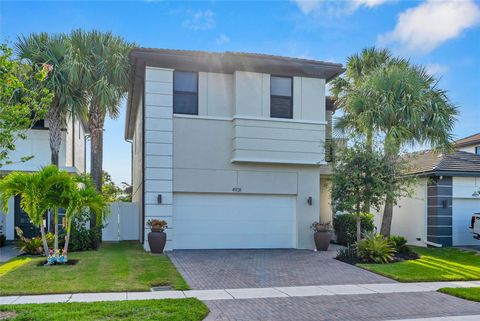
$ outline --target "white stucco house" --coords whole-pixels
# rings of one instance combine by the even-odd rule
[[[227,52],[221,53],[175,50],[136,48],[130,54],[132,69],[127,106],[125,138],[133,144],[133,201],[140,205],[140,239],[148,251],[146,222],[151,218],[165,219],[169,223],[167,249],[276,248],[313,248],[311,222],[331,220],[328,185],[330,172],[324,147],[331,134],[332,104],[326,103],[325,84],[343,72],[341,64],[311,60],[258,54]]]
[[[2,176],[14,171],[22,171],[33,172],[38,170],[42,167],[51,164],[51,158],[49,140],[48,123],[40,119],[27,133],[27,138],[24,140],[19,139],[16,143],[16,150],[9,154],[9,158],[13,163],[4,166],[0,168],[0,173]],[[62,131],[62,142],[59,153],[59,167],[64,170],[74,173],[81,173],[85,172],[86,161],[86,138],[87,132],[86,125],[81,121],[69,119],[65,127]],[[29,218],[20,208],[20,197],[15,197],[10,200],[9,207],[9,213],[4,213],[0,212],[0,231],[6,236],[7,240],[14,240],[16,236],[15,230],[15,226],[20,227],[26,236],[38,235],[38,231],[31,223]],[[35,156],[26,162],[18,162],[23,156]]]
[[[455,152],[448,154],[440,154],[429,151],[417,153],[410,158],[411,172],[419,177],[412,197],[404,198],[399,201],[398,205],[394,207],[392,226],[392,234],[405,236],[410,244],[425,246],[429,245],[438,246],[451,246],[480,245],[480,241],[474,238],[470,228],[472,215],[480,212],[480,133],[455,141]],[[381,225],[381,213],[377,213],[375,218],[377,227]]]

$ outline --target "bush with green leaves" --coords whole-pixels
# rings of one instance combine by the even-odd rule
[[[97,249],[94,244],[98,244],[98,239],[100,238],[100,234],[97,229],[89,229],[89,221],[90,215],[88,211],[84,210],[81,214],[76,217],[72,223],[71,230],[69,249],[70,252],[74,252],[92,250]],[[65,237],[65,235],[62,236]]]
[[[15,229],[19,238],[16,242],[16,246],[23,252],[27,254],[34,255],[43,255],[44,253],[42,238],[38,237],[28,238],[24,236],[23,231],[19,227],[15,227]],[[47,243],[49,247],[53,247],[54,241],[54,234],[49,232],[50,233],[46,233],[46,237]]]
[[[376,263],[380,263],[382,264],[392,262],[395,254],[395,250],[391,244],[388,239],[386,239],[381,235],[376,235],[373,233],[369,233],[362,240],[357,243],[358,253],[359,258],[367,262]]]
[[[333,224],[334,228],[337,238],[337,243],[346,246],[354,244],[356,241],[356,218],[355,214],[337,214],[333,220]],[[362,234],[367,234],[374,231],[374,227],[373,214],[365,213],[360,214],[361,220],[361,230]]]
[[[353,246],[348,246],[340,248],[337,250],[337,254],[336,258],[344,259],[349,258],[355,258],[357,257],[356,252],[356,247],[352,245]]]
[[[390,243],[397,253],[408,253],[410,252],[410,248],[407,245],[407,240],[405,237],[397,235],[392,235],[389,237],[389,241]]]

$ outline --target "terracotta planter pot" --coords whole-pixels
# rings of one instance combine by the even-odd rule
[[[148,233],[148,241],[151,252],[151,253],[158,254],[162,254],[165,247],[166,241],[166,233],[161,230],[156,229],[152,229],[150,233]]]
[[[320,231],[314,233],[314,239],[317,251],[327,251],[331,240],[331,233],[328,231]]]

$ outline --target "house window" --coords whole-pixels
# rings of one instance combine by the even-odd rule
[[[194,72],[178,71],[174,71],[173,96],[173,107],[174,113],[183,114],[198,115],[198,73]]]
[[[480,146],[476,146],[475,149],[475,153],[476,155],[480,155]]]
[[[271,85],[270,110],[270,116],[276,118],[293,118],[293,100],[292,89],[293,79],[290,77],[275,76],[271,76],[270,87]]]

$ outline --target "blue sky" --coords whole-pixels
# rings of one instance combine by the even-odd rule
[[[35,32],[68,32],[74,28],[110,30],[130,41],[145,47],[187,49],[217,51],[237,51],[265,53],[308,58],[344,63],[347,57],[365,47],[374,45],[390,48],[395,54],[410,58],[414,62],[426,66],[429,71],[440,78],[440,87],[447,90],[452,101],[460,107],[460,113],[454,134],[461,137],[480,132],[480,2],[475,0],[439,1],[432,0],[420,1],[355,0],[343,1],[250,1],[238,2],[230,1],[182,2],[152,1],[53,1],[45,2],[9,1],[1,0],[0,5],[0,39],[14,41],[17,35]],[[116,182],[130,181],[130,145],[123,140],[124,116],[123,112],[119,119],[107,121],[105,137],[104,168],[111,173]]]

